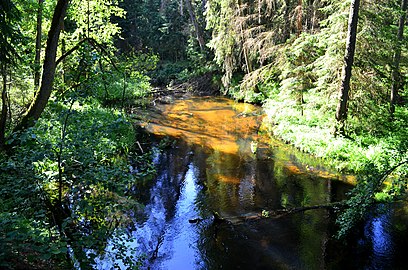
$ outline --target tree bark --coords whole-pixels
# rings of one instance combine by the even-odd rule
[[[160,6],[159,13],[164,14],[167,7],[167,0],[161,0]]]
[[[190,19],[194,27],[197,39],[198,40],[201,51],[204,51],[205,49],[205,43],[204,39],[203,34],[196,18],[192,5],[191,0],[185,0],[185,2],[187,9],[189,13]]]
[[[284,0],[285,3],[283,8],[284,28],[282,31],[282,41],[280,42],[284,42],[290,38],[291,32],[291,25],[290,20],[291,22],[290,15],[290,8],[291,0]]]
[[[303,15],[303,0],[298,0],[298,5],[296,9],[297,11],[297,19],[296,17],[297,23],[297,37],[299,37],[301,35],[303,27],[302,23]]]
[[[2,102],[1,114],[0,123],[0,148],[1,150],[4,146],[5,142],[5,137],[7,118],[8,107],[7,88],[7,75],[6,70],[3,66],[2,71],[2,76],[3,86],[1,98]]]
[[[242,22],[239,23],[240,27],[240,31],[242,42],[243,53],[246,67],[247,74],[251,73],[253,71],[251,63],[249,60],[249,57],[248,50],[245,44],[244,29],[242,23]],[[242,16],[241,11],[240,5],[241,5],[240,1],[238,1],[237,10],[238,10],[238,14],[240,17]]]
[[[35,121],[39,119],[47,104],[53,88],[56,66],[56,57],[59,37],[62,25],[68,6],[69,0],[58,0],[53,16],[50,29],[48,33],[47,45],[46,45],[42,76],[40,88],[26,113],[24,114],[20,123],[16,127],[13,131],[19,131],[34,125]]]
[[[398,96],[398,92],[401,86],[401,77],[399,69],[401,57],[401,49],[403,38],[404,27],[406,18],[407,10],[408,0],[402,0],[401,7],[402,13],[399,19],[399,27],[397,37],[397,43],[393,59],[392,74],[392,83],[390,99],[390,113],[392,118],[395,111],[395,105],[397,101]]]
[[[41,49],[42,28],[42,18],[43,4],[44,0],[38,0],[37,20],[36,29],[36,39],[35,56],[34,65],[35,71],[34,76],[34,80],[35,94],[38,89],[40,82],[40,69]]]
[[[63,84],[66,85],[66,67],[65,62],[66,61],[62,60],[62,74]],[[61,55],[65,55],[66,53],[66,41],[64,37],[61,41]],[[65,29],[65,21],[63,20],[61,28],[61,33],[64,33]],[[56,62],[56,66],[58,66],[58,59]]]
[[[360,0],[352,0],[349,16],[348,27],[347,40],[343,67],[342,72],[342,79],[339,91],[339,101],[336,112],[336,117],[337,123],[335,129],[335,135],[344,135],[345,133],[344,125],[347,118],[347,105],[349,97],[350,83],[351,76],[354,59],[356,40],[359,8],[360,4]]]

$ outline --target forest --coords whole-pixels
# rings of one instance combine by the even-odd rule
[[[370,217],[377,206],[401,205],[407,217],[408,153],[408,0],[128,0],[0,0],[0,75],[1,81],[0,124],[0,269],[146,269],[145,261],[153,262],[159,255],[162,239],[153,245],[153,255],[135,255],[129,251],[125,241],[136,241],[128,231],[136,224],[141,212],[148,208],[141,186],[150,188],[159,174],[155,157],[175,145],[171,138],[163,137],[154,146],[151,137],[137,122],[145,117],[143,111],[152,110],[159,103],[174,103],[174,94],[180,92],[192,95],[226,97],[238,104],[250,104],[262,109],[264,133],[301,153],[310,156],[338,174],[353,175],[356,180],[344,200],[297,205],[279,204],[279,211],[305,211],[316,207],[329,208],[336,215],[331,238],[340,243],[351,236]],[[105,268],[101,263],[101,255],[116,249],[115,258],[120,262]],[[261,218],[267,219],[273,212],[260,205],[256,210],[262,212]],[[209,213],[213,223],[225,220],[216,210]],[[205,223],[206,218],[201,216],[188,221]],[[211,269],[220,267],[209,264],[196,268]],[[256,154],[258,144],[251,142],[251,151]],[[324,269],[343,269],[334,263]],[[211,184],[202,184],[203,188],[211,190]],[[400,231],[408,232],[407,224]],[[275,267],[269,265],[270,269],[290,269]],[[111,239],[122,239],[112,244]]]

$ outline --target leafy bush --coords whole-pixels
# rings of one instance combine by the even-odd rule
[[[105,104],[111,104],[123,102],[128,103],[142,98],[148,96],[151,90],[150,81],[149,83],[150,78],[147,76],[137,72],[133,72],[129,77],[125,77],[121,73],[122,77],[121,80],[118,80],[118,76],[113,76],[111,81],[107,86],[103,85],[107,82],[100,81],[96,88],[95,97],[99,100]],[[117,80],[112,80],[115,78]]]
[[[2,226],[0,228],[0,261],[4,262],[4,266],[25,260],[28,268],[44,267],[49,268],[46,263],[56,261],[51,268],[67,268],[67,242],[72,249],[69,257],[74,257],[83,268],[93,263],[94,256],[89,257],[85,251],[92,250],[97,254],[103,250],[108,238],[116,227],[130,222],[132,213],[140,207],[132,195],[132,189],[139,177],[146,177],[146,173],[134,175],[129,171],[129,158],[136,136],[133,128],[124,115],[113,109],[105,109],[92,99],[78,99],[64,103],[56,102],[50,104],[43,116],[35,126],[19,136],[15,135],[9,142],[19,141],[19,147],[14,150],[14,155],[1,157],[2,163],[6,165],[0,170],[1,202],[0,212]],[[23,260],[19,257],[22,253],[27,257]],[[147,155],[144,159],[144,164],[148,163]],[[150,167],[145,167],[151,173]],[[141,167],[140,172],[146,169]]]

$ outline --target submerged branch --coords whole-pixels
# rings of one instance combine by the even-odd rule
[[[221,217],[218,213],[214,214],[214,222],[220,223],[220,221],[226,222],[232,224],[238,224],[244,222],[265,219],[277,219],[288,215],[306,211],[311,210],[321,209],[330,210],[337,210],[343,208],[347,206],[346,201],[340,201],[342,202],[337,202],[326,204],[310,206],[299,207],[278,209],[274,210],[263,210],[260,212],[256,212],[248,213],[236,216],[227,216]]]
[[[271,218],[275,219],[283,217],[288,215],[306,211],[310,210],[323,209],[330,210],[349,209],[353,208],[353,204],[350,204],[350,200],[351,199],[327,204],[299,207],[278,209],[276,210],[268,210],[266,209],[261,212],[246,213],[242,215],[236,216],[230,216],[220,217],[217,212],[217,215],[214,214],[214,221],[218,221],[221,220],[228,223],[233,224],[237,224],[248,221],[264,219]],[[394,172],[396,169],[405,164],[408,164],[408,159],[397,164],[385,172],[382,176],[377,179],[376,188],[367,194],[362,194],[371,198],[374,194],[373,192],[377,190],[379,186],[381,186],[390,174]],[[372,204],[379,203],[372,200]]]

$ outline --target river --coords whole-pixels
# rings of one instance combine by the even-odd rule
[[[139,196],[145,207],[143,212],[138,215],[134,225],[126,229],[125,236],[111,239],[106,249],[106,254],[100,258],[96,268],[101,269],[126,268],[126,259],[116,256],[118,245],[122,247],[129,260],[137,261],[140,269],[347,269],[405,269],[403,249],[408,241],[405,215],[394,215],[394,208],[372,216],[346,243],[334,240],[336,212],[318,209],[286,215],[272,215],[272,210],[325,204],[343,200],[355,181],[354,177],[335,174],[321,165],[322,161],[299,152],[287,145],[269,137],[262,126],[262,112],[260,108],[247,104],[237,103],[222,97],[191,97],[172,101],[168,104],[156,104],[155,109],[148,111],[140,125],[156,138],[167,138],[168,146],[163,150],[154,147],[157,178],[138,187]]]

